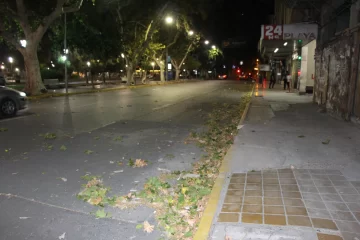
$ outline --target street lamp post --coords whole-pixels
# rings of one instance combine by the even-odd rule
[[[66,17],[67,15],[65,11],[64,16],[64,53],[66,57],[67,54],[67,19]],[[66,60],[65,58],[64,65],[64,69],[65,85],[66,93],[68,93],[68,84],[67,71],[67,67]]]
[[[166,74],[165,75],[165,81],[168,81],[168,57],[169,59],[168,50],[168,43],[166,46],[166,52],[165,67]],[[166,24],[171,25],[173,22],[173,18],[170,16],[166,17],[165,20]]]

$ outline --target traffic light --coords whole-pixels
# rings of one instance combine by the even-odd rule
[[[237,73],[240,73],[240,69],[237,69]]]

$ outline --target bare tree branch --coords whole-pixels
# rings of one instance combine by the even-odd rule
[[[21,45],[17,38],[9,32],[5,30],[5,26],[4,26],[3,22],[0,22],[0,34],[4,39],[10,43],[18,50],[19,50],[22,54],[24,50]]]
[[[24,2],[24,0],[16,0],[17,12],[17,14],[19,18],[19,23],[23,30],[25,35],[27,36],[28,35],[31,33],[31,29],[29,24],[28,17],[26,12],[26,8]]]
[[[63,6],[64,5],[66,0],[57,0],[56,8],[50,14],[44,18],[42,22],[39,26],[35,32],[36,32],[36,36],[37,40],[40,40],[48,28],[55,19],[61,14]]]

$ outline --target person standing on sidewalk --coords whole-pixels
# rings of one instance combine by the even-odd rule
[[[286,77],[287,81],[287,87],[289,91],[290,92],[291,92],[290,88],[292,80],[292,78],[289,72],[287,70],[286,74],[287,73]]]
[[[260,84],[262,88],[263,86],[263,77],[261,73],[260,72],[258,77],[259,81],[259,86]]]
[[[284,76],[283,74],[284,89],[284,90],[288,89],[290,92],[290,86],[289,88],[290,84],[288,80],[289,73],[287,70]]]
[[[275,73],[272,71],[270,78],[269,89],[274,88],[275,83],[276,81],[275,77]]]

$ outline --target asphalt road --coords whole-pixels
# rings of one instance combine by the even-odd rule
[[[207,113],[211,112],[214,102],[238,102],[249,85],[236,81],[203,81],[162,86],[147,87],[100,93],[79,95],[40,100],[30,103],[30,108],[15,118],[7,119],[0,119],[0,128],[8,130],[0,133],[0,239],[22,240],[27,239],[85,239],[89,240],[112,239],[158,239],[162,234],[158,229],[149,235],[136,229],[136,225],[146,220],[155,225],[154,210],[144,207],[131,210],[123,210],[112,208],[105,209],[113,215],[111,219],[96,219],[92,213],[96,208],[75,198],[84,182],[80,177],[86,174],[102,176],[105,185],[111,187],[111,194],[124,195],[132,191],[141,190],[146,179],[160,174],[160,168],[172,171],[190,169],[192,163],[200,159],[203,152],[194,145],[183,143],[191,130],[199,130],[203,128]],[[132,168],[126,165],[129,158],[141,158],[149,161],[149,165],[144,168]],[[56,133],[56,139],[43,139],[45,133]],[[84,153],[88,150],[94,151],[90,156]],[[169,154],[174,155],[173,160],[165,157]],[[62,145],[66,146],[66,151],[59,150]],[[122,166],[117,165],[118,160],[124,162]],[[123,141],[116,141],[119,136]]]

